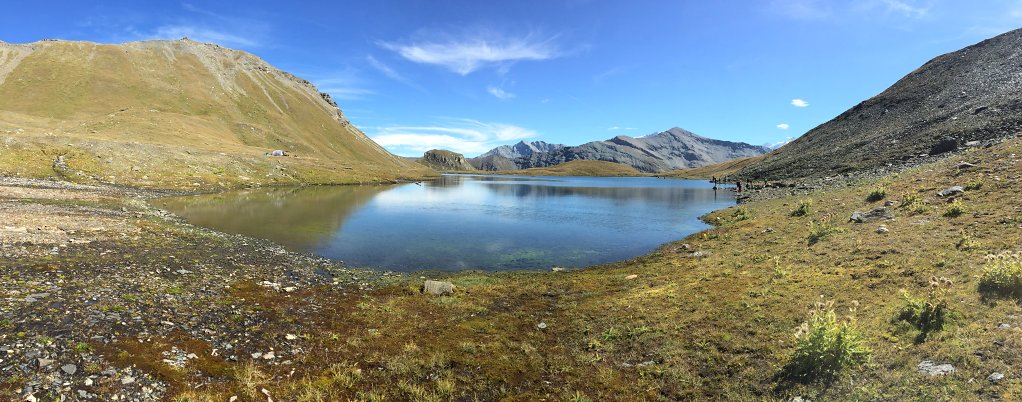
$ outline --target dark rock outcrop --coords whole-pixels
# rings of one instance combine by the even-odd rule
[[[476,170],[472,165],[468,163],[462,154],[444,150],[428,150],[418,162],[438,171],[467,171]]]

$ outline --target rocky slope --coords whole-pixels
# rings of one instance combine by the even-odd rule
[[[1015,30],[957,51],[934,58],[878,95],[859,104],[786,145],[772,152],[760,161],[743,169],[740,175],[754,179],[779,179],[829,175],[901,163],[957,149],[968,143],[984,142],[1022,132],[1022,30]]]
[[[657,134],[638,138],[624,136],[620,136],[604,141],[596,141],[577,146],[566,147],[549,152],[535,153],[530,156],[514,159],[515,164],[520,168],[547,167],[574,160],[597,160],[625,164],[643,172],[661,172],[684,168],[698,167],[723,162],[734,159],[760,155],[770,151],[764,147],[742,143],[716,140],[700,136],[677,127]]]
[[[330,96],[320,92],[310,82],[273,67],[250,53],[184,39],[172,41],[144,41],[115,45],[65,41],[46,41],[28,44],[0,44],[0,163],[0,174],[42,177],[62,177],[79,181],[105,182],[153,187],[229,186],[258,184],[366,182],[420,177],[429,171],[389,153],[349,123]],[[264,153],[277,149],[285,150],[292,156],[283,158],[263,157]]]
[[[425,152],[423,156],[418,162],[435,170],[440,171],[469,171],[476,170],[472,165],[468,163],[462,154],[450,151],[434,149]]]

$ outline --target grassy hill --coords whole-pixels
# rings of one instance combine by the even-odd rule
[[[269,184],[380,182],[431,175],[427,169],[391,155],[350,124],[327,94],[322,94],[309,82],[279,70],[248,53],[183,39],[176,41],[149,41],[112,45],[83,42],[49,41],[20,45],[0,43],[0,174],[33,177],[61,177],[78,181],[95,181],[151,187],[192,188]],[[274,158],[261,156],[272,149],[286,150],[291,156]]]

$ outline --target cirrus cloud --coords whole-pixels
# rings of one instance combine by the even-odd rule
[[[533,61],[553,59],[560,56],[561,52],[553,42],[553,38],[537,39],[531,35],[516,37],[477,34],[469,37],[448,39],[443,41],[426,41],[403,43],[379,42],[380,46],[395,52],[405,59],[418,63],[437,65],[464,76],[485,67],[497,66],[506,71],[508,65],[515,62],[529,60]]]
[[[796,107],[803,108],[810,106],[808,102],[802,99],[798,98],[791,100],[790,104]]]
[[[776,125],[777,128],[783,130],[788,130],[790,127],[790,125],[786,123],[781,123]]]
[[[503,123],[483,122],[471,119],[448,119],[441,124],[424,126],[396,126],[379,128],[371,139],[395,154],[406,156],[420,156],[423,152],[433,149],[444,149],[469,155],[480,154],[505,143],[537,136],[538,134],[530,129]]]

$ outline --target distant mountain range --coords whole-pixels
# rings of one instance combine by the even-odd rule
[[[955,150],[967,144],[977,145],[986,141],[1022,133],[1022,30],[1014,30],[957,51],[936,57],[898,81],[880,94],[862,102],[769,154],[738,172],[742,176],[755,179],[777,179],[820,176],[826,176],[895,164],[928,155],[934,155]]]
[[[684,168],[698,167],[746,157],[761,155],[770,151],[768,147],[712,139],[700,136],[683,129],[676,127],[666,131],[642,137],[618,136],[608,140],[591,142],[577,146],[568,146],[543,142],[520,142],[514,145],[501,146],[468,161],[480,170],[510,170],[552,166],[575,160],[589,160],[613,162],[631,166],[642,172],[655,173]]]

